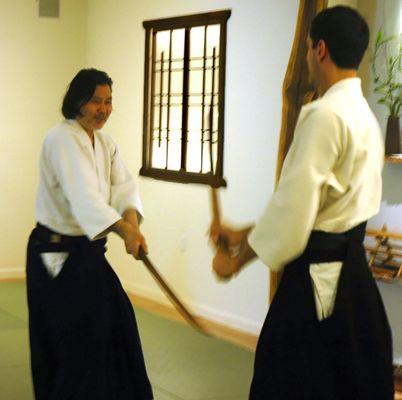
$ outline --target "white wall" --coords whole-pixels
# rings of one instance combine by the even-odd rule
[[[2,248],[0,263],[0,278],[22,270],[25,262],[26,239],[34,223],[34,201],[37,184],[38,154],[43,137],[49,127],[60,119],[59,107],[66,86],[76,71],[85,66],[93,66],[107,70],[115,81],[114,92],[115,111],[107,127],[118,143],[131,171],[136,175],[141,165],[142,108],[143,87],[144,31],[141,24],[143,20],[230,8],[233,12],[228,24],[225,167],[228,188],[221,191],[223,210],[227,219],[240,224],[257,218],[273,188],[281,110],[281,86],[292,42],[297,11],[297,2],[268,0],[207,0],[202,2],[179,0],[131,0],[61,0],[61,15],[59,19],[39,18],[36,0],[0,0],[0,73],[3,79],[0,100],[0,178],[3,186],[0,201],[0,241]],[[139,178],[146,214],[143,228],[150,246],[150,256],[183,298],[198,312],[252,332],[257,332],[266,313],[269,275],[266,268],[258,261],[228,284],[217,283],[210,271],[212,252],[207,243],[206,233],[210,218],[208,188],[198,185],[182,185]],[[111,237],[109,256],[126,286],[134,288],[140,293],[162,300],[162,294],[139,263],[126,256],[121,242]],[[370,222],[373,227],[387,221],[390,229],[402,230],[401,166],[386,165],[384,172],[384,205],[379,215]],[[402,330],[396,289],[380,285],[395,333]],[[369,100],[384,128],[386,119],[385,110],[376,104],[366,78],[365,85]],[[359,1],[357,6],[362,10],[377,10],[376,0]],[[402,338],[394,334],[397,356],[402,355]],[[381,23],[381,9],[373,18],[376,28]],[[386,4],[397,7],[401,0],[387,0]],[[355,5],[357,0],[346,1],[342,2]],[[399,15],[387,8],[389,15]]]
[[[370,28],[370,44],[359,70],[359,75],[362,79],[363,91],[380,124],[384,137],[387,123],[387,108],[377,103],[378,96],[373,93],[373,86],[371,72],[371,61],[372,51],[377,33],[380,26],[389,35],[398,34],[402,27],[402,0],[329,0],[328,5],[329,7],[341,4],[357,8],[367,21]],[[401,188],[402,176],[402,165],[385,164],[383,174],[382,205],[379,213],[368,222],[369,227],[379,229],[385,222],[390,231],[402,233],[402,192]],[[402,363],[402,314],[400,310],[400,303],[402,299],[402,286],[397,284],[386,284],[379,281],[378,286],[381,293],[393,332],[394,357],[398,363]]]
[[[371,41],[369,51],[365,61],[366,64],[365,73],[363,77],[368,100],[379,121],[380,125],[385,136],[386,125],[388,116],[386,107],[382,105],[377,104],[378,96],[373,93],[373,88],[372,79],[370,71],[370,62],[371,50],[374,45],[374,41],[379,28],[382,27],[387,35],[394,35],[402,32],[402,0],[359,0],[358,9],[369,19],[371,32]],[[402,233],[402,192],[401,188],[402,176],[402,165],[385,164],[383,172],[383,189],[382,191],[383,201],[380,212],[375,217],[370,220],[368,225],[373,228],[379,229],[385,223],[390,231]],[[394,356],[398,363],[402,365],[402,316],[400,305],[402,298],[402,285],[379,283],[379,287],[393,332]]]
[[[145,20],[190,14],[231,8],[232,15],[228,22],[224,173],[229,188],[220,190],[224,216],[237,224],[255,220],[261,213],[274,186],[274,182],[281,113],[281,87],[293,39],[298,3],[292,0],[277,1],[273,0],[206,0],[202,2],[186,0],[122,0],[118,2],[111,0],[88,0],[88,51],[87,64],[108,71],[114,81],[114,111],[107,128],[120,146],[123,156],[132,172],[137,175],[141,165],[143,81],[145,31],[141,24]],[[146,216],[143,226],[150,248],[150,257],[184,300],[198,313],[250,332],[258,332],[267,311],[269,274],[266,267],[257,261],[230,283],[218,283],[211,272],[212,249],[208,246],[206,232],[210,222],[209,192],[206,186],[168,183],[139,177]],[[126,286],[136,289],[137,293],[145,294],[159,300],[165,299],[141,264],[123,255],[123,245],[111,237],[109,257]]]
[[[2,187],[0,199],[0,241],[1,245],[0,276],[5,276],[21,271],[25,263],[25,249],[28,236],[34,224],[34,203],[38,173],[38,153],[42,139],[47,130],[60,119],[59,107],[69,79],[85,64],[86,38],[86,0],[61,0],[61,18],[55,19],[38,17],[38,2],[33,0],[0,0],[0,72],[1,80],[0,113],[1,124],[0,133],[0,180]]]

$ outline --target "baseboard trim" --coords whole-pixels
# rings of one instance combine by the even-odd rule
[[[227,341],[254,352],[257,344],[258,335],[246,332],[215,321],[209,318],[198,316],[195,318],[199,324],[206,329],[207,332],[213,336]],[[131,287],[124,287],[132,303],[136,306],[147,311],[161,316],[167,319],[177,321],[185,324],[187,323],[179,313],[172,305],[164,303],[158,299],[152,298],[152,296],[141,294],[136,290]]]
[[[7,281],[22,280],[26,278],[25,269],[23,268],[0,268],[0,280],[3,281]]]
[[[238,315],[212,307],[208,305],[186,299],[182,297],[182,299],[187,307],[195,314],[208,320],[214,321],[239,331],[245,332],[258,337],[262,325],[250,319],[242,317]],[[157,287],[144,286],[122,279],[121,282],[126,291],[168,306],[172,307],[172,304],[165,294]]]
[[[231,326],[224,322],[230,318],[224,315],[218,315],[218,312],[205,309],[201,311],[205,315],[195,317],[197,320],[212,336],[217,337],[247,349],[254,351],[258,340],[258,335]],[[147,311],[161,316],[165,318],[183,323],[187,323],[184,319],[172,305],[168,301],[164,302],[158,298],[158,294],[146,288],[139,288],[135,286],[126,284],[122,281],[123,286],[131,301],[134,305]],[[0,281],[20,281],[26,279],[25,269],[17,268],[4,268],[0,270]],[[248,321],[239,319],[238,325],[243,326],[249,330],[254,330],[257,328]],[[220,318],[223,322],[218,322],[212,318],[206,317],[205,314]],[[200,314],[200,307],[193,307]]]

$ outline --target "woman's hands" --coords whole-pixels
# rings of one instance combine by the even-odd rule
[[[148,253],[148,248],[145,237],[142,234],[139,228],[137,214],[136,210],[132,209],[127,209],[123,214],[123,219],[119,220],[111,226],[108,230],[117,233],[124,241],[125,247],[127,253],[132,255],[135,259],[140,260],[140,249],[142,248],[145,253]]]
[[[127,253],[132,255],[136,260],[140,259],[140,249],[142,248],[145,253],[148,253],[148,248],[145,237],[142,234],[138,228],[135,228],[130,225],[127,230],[123,238],[124,240],[126,251]]]
[[[129,232],[127,237],[124,238],[127,253],[133,255],[136,260],[140,259],[140,255],[139,252],[141,247],[146,254],[148,253],[148,247],[145,238],[140,231],[138,218],[136,210],[129,208],[124,211],[123,216],[124,221],[128,223],[133,229],[133,231]]]

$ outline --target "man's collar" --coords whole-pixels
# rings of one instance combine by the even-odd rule
[[[358,77],[352,77],[350,78],[345,78],[340,80],[331,86],[326,92],[323,97],[331,93],[333,93],[340,90],[352,90],[361,92],[361,79]]]

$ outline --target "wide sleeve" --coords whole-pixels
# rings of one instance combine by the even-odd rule
[[[119,153],[117,145],[113,143],[112,155],[111,178],[111,206],[121,215],[128,209],[136,209],[139,221],[143,218],[143,210],[138,187],[132,176],[125,165]]]
[[[330,110],[316,107],[306,106],[301,113],[295,131],[294,139],[284,163],[280,180],[277,188],[270,200],[265,211],[248,238],[249,243],[260,259],[269,267],[275,271],[282,269],[285,265],[300,255],[304,250],[314,225],[320,205],[322,187],[330,175],[342,151],[345,128],[341,119]]]
[[[98,181],[96,173],[95,162],[90,153],[90,149],[80,144],[78,140],[72,135],[66,132],[59,132],[59,134],[55,135],[48,139],[46,145],[47,155],[52,165],[63,192],[67,199],[70,205],[72,214],[81,228],[90,239],[95,239],[100,233],[104,231],[121,218],[119,214],[113,207],[109,206],[100,193],[98,186]]]

